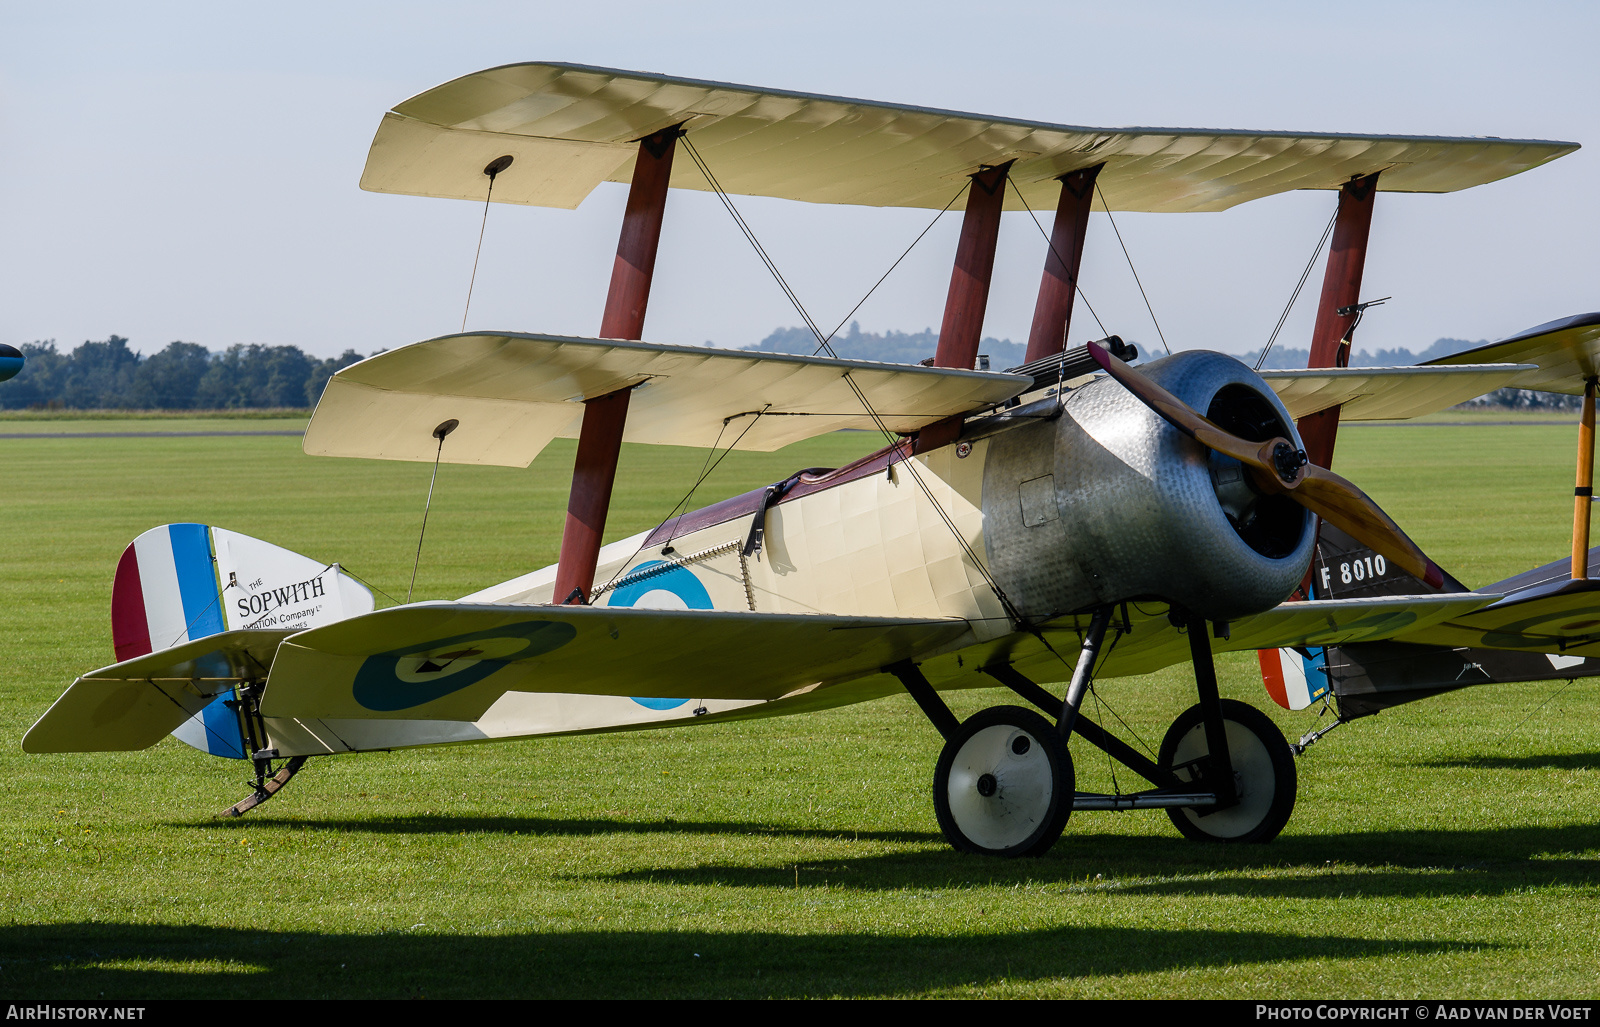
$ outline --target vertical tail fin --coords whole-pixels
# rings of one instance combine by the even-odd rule
[[[140,534],[121,556],[114,579],[111,610],[113,647],[119,662],[225,631],[251,628],[310,629],[373,610],[372,594],[334,564],[325,564],[249,536],[197,523],[165,524]],[[203,752],[229,758],[249,758],[237,700],[230,694],[220,696],[171,734]]]

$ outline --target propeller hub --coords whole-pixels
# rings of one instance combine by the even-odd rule
[[[1285,484],[1291,486],[1298,483],[1302,470],[1309,462],[1306,452],[1295,448],[1290,442],[1279,440],[1273,449],[1271,458],[1276,473]]]

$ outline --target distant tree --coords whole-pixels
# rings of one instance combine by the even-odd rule
[[[132,407],[148,409],[194,409],[200,381],[210,367],[212,356],[209,350],[198,344],[174,341],[161,351],[141,361],[134,373],[130,398]]]
[[[203,408],[225,409],[261,407],[302,407],[305,402],[305,385],[312,373],[313,363],[297,346],[234,345],[215,357],[199,382],[196,397],[197,405]]]
[[[102,342],[86,341],[72,353],[67,363],[60,398],[63,405],[72,408],[117,408],[130,406],[134,373],[141,359],[140,355],[130,349],[126,338],[114,335]]]
[[[834,336],[830,341],[831,348],[840,358],[913,364],[935,356],[939,334],[929,327],[918,333],[890,332],[880,334],[861,332],[859,322],[852,322],[847,331]],[[791,327],[777,329],[760,342],[745,348],[765,352],[811,354],[820,348],[817,340],[808,328]],[[989,337],[980,342],[978,352],[989,357],[991,368],[997,370],[1020,365],[1024,359],[1025,345]]]

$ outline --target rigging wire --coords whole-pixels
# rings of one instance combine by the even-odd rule
[[[466,323],[476,277],[485,232],[490,200],[495,179],[500,170],[509,165],[510,161],[503,156],[486,167],[484,173],[489,177],[489,184],[486,192],[485,203],[480,230],[480,235],[477,246],[462,319],[461,332],[465,332]],[[505,161],[505,165],[501,165],[501,161]]]
[[[380,587],[364,578],[346,566],[340,564],[339,566],[341,571],[348,574],[369,588],[375,590],[380,593],[392,603],[396,605],[402,605],[400,601],[395,598]]]
[[[765,413],[765,409],[755,412],[755,416],[713,463],[712,457],[716,455],[717,447],[730,422],[740,414],[723,419],[723,426],[708,453],[700,474],[692,484],[687,492],[661,521],[663,525],[676,517],[679,522],[687,512],[687,506],[696,490],[716,468],[737,446],[742,439],[755,425]],[[619,564],[618,568],[600,588],[591,590],[591,597],[600,591],[609,590],[624,573],[630,573],[628,566],[646,546],[642,542],[630,556]],[[677,527],[676,522],[668,534],[666,542],[670,546]],[[647,541],[653,530],[643,535]]]
[[[685,147],[721,201],[814,336],[832,359],[840,359],[811,316],[741,215],[692,142],[684,136]],[[900,461],[972,563],[976,567],[1007,613],[1018,623],[1026,622],[984,563],[979,559],[966,538],[917,471],[913,460],[904,458]],[[892,447],[903,446],[877,412],[850,372],[846,371],[842,377],[876,427]],[[892,450],[887,461],[890,468],[895,464]]]
[[[433,432],[438,441],[438,446],[424,512],[414,564],[413,572],[408,590],[406,603],[410,604],[413,594],[428,517],[442,451],[443,439],[450,432],[442,425]],[[454,422],[446,422],[453,430]]]
[[[1276,325],[1254,366],[1254,370],[1260,370],[1266,358],[1284,326],[1308,279],[1316,262],[1333,231],[1337,217],[1337,210],[1330,218],[1320,239]]]
[[[828,335],[830,341],[899,265],[911,251],[926,235],[938,221],[970,187],[970,181],[962,185],[947,203],[859,301]],[[811,355],[815,356],[822,349],[820,345]]]
[[[1575,678],[1568,678],[1562,685],[1553,691],[1549,695],[1526,714],[1518,724],[1508,731],[1503,733],[1502,738],[1508,736],[1513,732],[1519,729],[1546,705],[1558,696],[1574,683]]]
[[[1043,228],[1036,214],[1026,202],[1021,190],[1017,189],[1013,191],[1044,238],[1050,251],[1064,267],[1068,265],[1062,254],[1056,249],[1050,236]],[[1109,336],[1109,332],[1095,310],[1079,284],[1076,274],[1073,279],[1073,285],[1078,295],[1096,321],[1103,336]]]
[[[1166,340],[1135,267],[1130,254],[1127,248],[1097,181],[1095,185],[1096,194],[1100,199],[1102,207],[1107,214],[1114,231],[1140,291],[1165,350],[1170,355],[1172,351]]]

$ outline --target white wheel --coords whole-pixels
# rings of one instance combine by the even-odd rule
[[[1071,812],[1075,785],[1071,762],[1054,726],[1036,712],[1016,707],[993,707],[968,718],[946,743],[934,772],[935,812],[944,835],[957,850],[978,854],[1010,857],[1038,855],[1048,850],[1059,837]]]
[[[1239,805],[1205,815],[1192,808],[1168,809],[1168,814],[1179,831],[1194,841],[1268,842],[1287,824],[1295,801],[1298,781],[1292,753],[1278,728],[1263,713],[1244,703],[1223,699],[1221,707]],[[1201,707],[1197,705],[1184,712],[1170,728],[1160,748],[1160,765],[1171,769],[1182,782],[1195,781],[1194,764],[1206,757],[1209,751]]]

